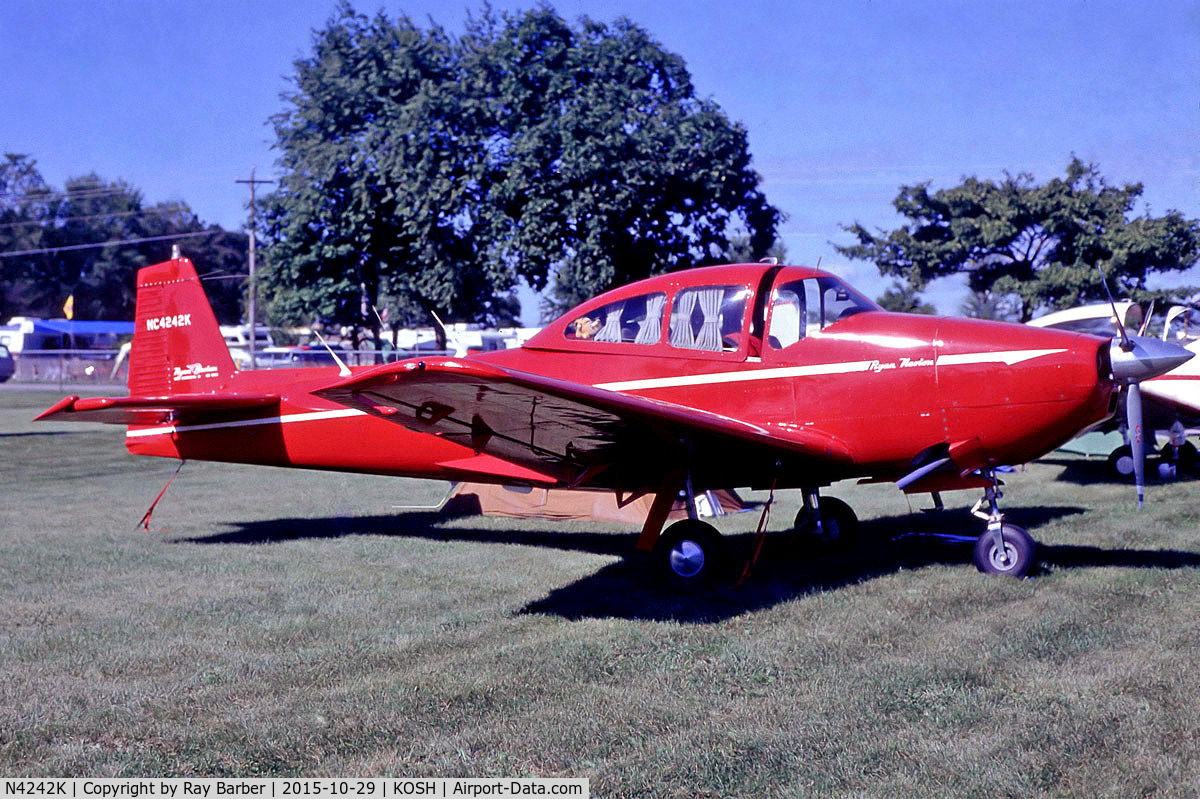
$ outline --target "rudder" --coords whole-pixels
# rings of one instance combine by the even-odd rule
[[[138,271],[134,340],[131,348],[128,387],[131,396],[162,396],[178,393],[200,393],[218,388],[236,369],[198,276],[190,260],[182,257],[144,268]]]

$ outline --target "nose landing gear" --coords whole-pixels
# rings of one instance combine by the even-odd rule
[[[974,547],[974,561],[977,568],[984,573],[1023,577],[1027,576],[1035,564],[1037,544],[1024,528],[1005,522],[1003,514],[999,511],[998,500],[1003,496],[995,484],[986,488],[984,495],[972,509],[972,514],[987,522],[987,528],[978,538]]]

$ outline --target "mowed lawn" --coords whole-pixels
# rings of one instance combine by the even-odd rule
[[[806,552],[783,533],[798,504],[792,491],[778,496],[760,563],[747,582],[684,597],[655,586],[632,551],[635,528],[459,517],[390,506],[436,503],[445,487],[438,483],[203,463],[187,463],[144,532],[136,524],[176,463],[126,455],[121,427],[29,423],[60,395],[6,390],[0,397],[0,774],[8,776],[566,776],[590,778],[594,797],[942,796],[1194,796],[1200,794],[1200,529],[1196,478],[1149,486],[1147,509],[1137,512],[1131,487],[1107,481],[1102,464],[1064,457],[1009,476],[1004,507],[1043,543],[1044,568],[1023,582],[977,574],[967,550],[900,536],[907,531],[979,529],[964,513],[975,492],[946,495],[953,511],[934,516],[889,486],[837,485],[829,492],[850,501],[864,521],[861,547],[837,556]],[[746,513],[720,520],[741,567],[758,514]]]

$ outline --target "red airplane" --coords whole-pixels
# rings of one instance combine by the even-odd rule
[[[717,530],[697,518],[694,496],[711,488],[800,488],[805,498],[795,528],[825,540],[849,536],[856,522],[852,509],[818,490],[848,477],[894,482],[906,492],[984,489],[975,513],[988,522],[974,549],[981,571],[1024,576],[1034,564],[1035,544],[1026,531],[1003,520],[993,467],[1036,459],[1113,413],[1120,385],[1168,371],[1192,355],[1174,344],[1134,337],[1131,348],[1095,336],[1002,323],[887,313],[831,274],[810,268],[759,263],[699,268],[646,279],[593,298],[552,323],[520,348],[455,357],[422,357],[377,366],[236,371],[191,262],[179,258],[140,270],[127,397],[63,399],[37,418],[127,424],[126,446],[134,454],[431,478],[615,491],[619,501],[650,493],[656,497],[637,546],[653,553],[665,577],[683,586],[708,581],[722,570],[723,550]],[[691,517],[662,530],[669,508],[682,493]]]

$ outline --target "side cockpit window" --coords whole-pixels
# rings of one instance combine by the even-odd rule
[[[683,289],[676,295],[671,313],[669,339],[671,345],[680,348],[717,352],[738,350],[749,291],[745,286],[708,286]]]
[[[767,342],[773,349],[783,349],[840,321],[861,312],[880,309],[834,277],[818,277],[788,282],[776,288],[772,298]]]
[[[604,343],[627,343],[647,345],[657,343],[662,335],[662,320],[666,297],[662,292],[631,297],[602,306],[571,321],[566,328],[565,335],[568,340],[579,341],[583,340]]]

